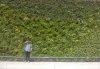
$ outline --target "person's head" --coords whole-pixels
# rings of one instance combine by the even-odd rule
[[[28,44],[32,44],[32,42],[30,41],[26,41],[23,43]]]
[[[28,37],[23,39],[24,42],[28,42],[31,41],[31,38]]]
[[[30,44],[33,42],[29,41],[26,43]]]

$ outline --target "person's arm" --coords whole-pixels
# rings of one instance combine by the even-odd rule
[[[32,50],[32,43],[31,45],[31,52]]]
[[[32,47],[31,50],[32,52]]]

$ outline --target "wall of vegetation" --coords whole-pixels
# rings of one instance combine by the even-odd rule
[[[100,2],[98,1],[82,1],[58,0],[0,0],[0,56],[24,56],[24,48],[23,44],[25,40],[29,39],[32,41],[33,45],[33,50],[31,54],[31,56],[46,57],[100,57]]]

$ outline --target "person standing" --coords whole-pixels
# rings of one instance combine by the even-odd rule
[[[30,62],[30,53],[32,50],[32,42],[30,41],[25,41],[24,46],[25,44],[25,49],[24,47],[25,52],[26,62]]]

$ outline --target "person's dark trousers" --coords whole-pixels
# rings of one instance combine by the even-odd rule
[[[29,62],[30,60],[30,52],[26,51],[25,54],[26,52],[26,62]]]

